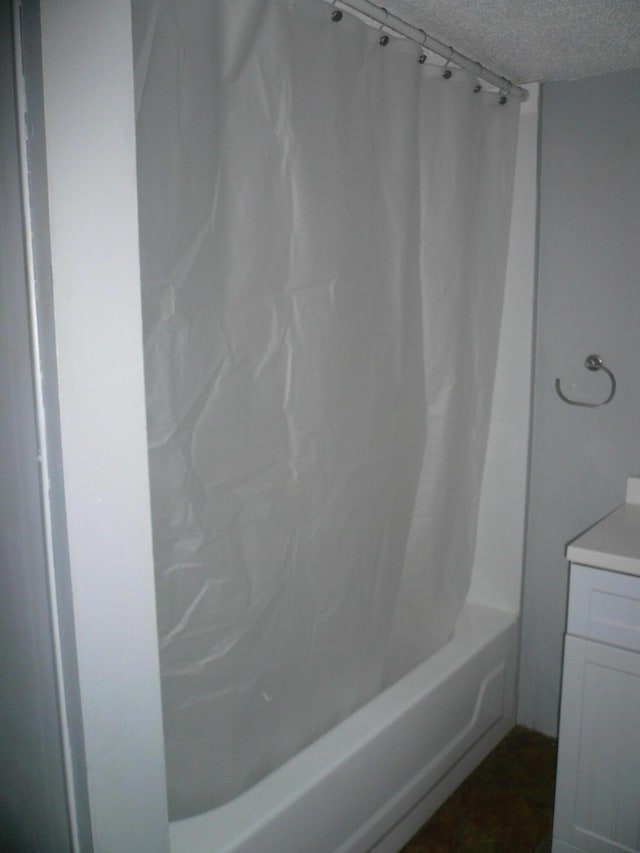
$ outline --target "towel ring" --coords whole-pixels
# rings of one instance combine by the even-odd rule
[[[617,385],[615,377],[612,371],[605,365],[601,356],[597,354],[591,354],[585,359],[584,366],[589,370],[594,372],[600,370],[604,371],[609,377],[611,381],[611,389],[609,394],[606,399],[598,403],[583,402],[569,399],[562,391],[560,387],[560,380],[556,377],[555,384],[555,388],[558,395],[561,399],[569,405],[594,408],[608,404],[613,398],[615,394]]]

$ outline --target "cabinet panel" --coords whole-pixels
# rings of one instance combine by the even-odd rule
[[[610,851],[640,851],[640,738],[638,734],[640,714],[640,654],[567,635],[565,642],[565,651],[554,830],[554,837],[581,850],[602,853]]]
[[[597,640],[640,652],[640,578],[626,574],[600,570],[572,563],[567,633]]]

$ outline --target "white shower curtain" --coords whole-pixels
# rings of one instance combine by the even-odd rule
[[[235,796],[372,697],[383,684],[446,642],[468,589],[500,324],[518,104],[499,105],[496,94],[472,92],[475,81],[459,70],[447,81],[436,66],[418,63],[417,45],[396,39],[380,48],[379,33],[348,15],[333,24],[330,7],[319,0],[134,0],[139,190],[149,443],[162,683],[170,809],[173,819],[202,811]]]

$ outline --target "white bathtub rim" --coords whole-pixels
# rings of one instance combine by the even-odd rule
[[[488,682],[492,677],[504,674],[506,663],[502,660],[487,676],[483,683],[475,705],[474,712],[466,727],[458,733],[452,741],[448,742],[443,750],[437,754],[415,774],[408,778],[404,785],[393,794],[381,809],[377,810],[366,823],[361,825],[358,830],[334,853],[345,853],[353,848],[355,842],[362,838],[366,838],[372,827],[376,826],[385,814],[391,814],[398,811],[398,805],[414,798],[416,789],[424,788],[422,796],[426,795],[441,779],[444,774],[436,775],[434,780],[434,771],[446,763],[448,770],[460,760],[456,755],[459,747],[477,727],[479,717],[483,709],[484,698]],[[453,758],[450,764],[446,761]],[[500,719],[495,724],[500,724]]]
[[[170,823],[171,847],[175,853],[211,851],[214,840],[216,853],[239,848],[277,815],[285,810],[377,737],[424,697],[424,672],[429,669],[428,687],[430,692],[447,680],[453,670],[463,666],[477,654],[479,647],[488,645],[517,621],[519,614],[468,602],[460,614],[452,640],[437,653],[376,696],[369,702],[236,798],[214,809],[192,817]]]

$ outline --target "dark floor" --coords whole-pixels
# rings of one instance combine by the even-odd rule
[[[557,740],[521,727],[515,727],[443,805],[403,849],[400,853],[535,853],[551,849],[545,842],[550,836],[552,826]]]

